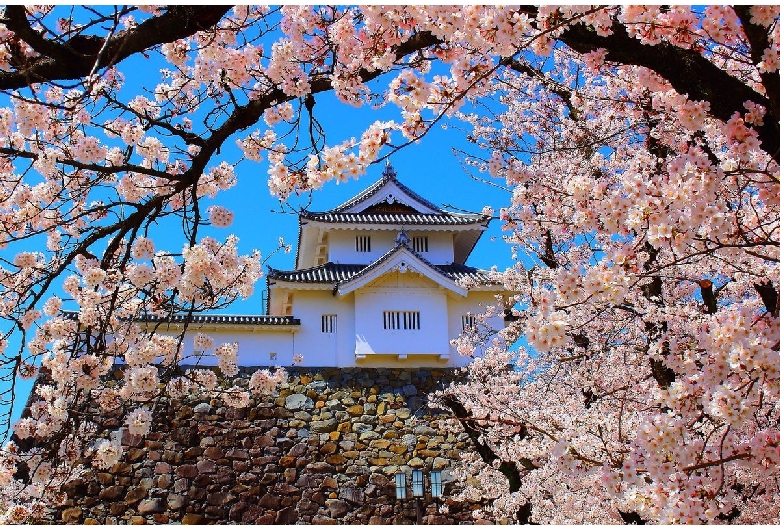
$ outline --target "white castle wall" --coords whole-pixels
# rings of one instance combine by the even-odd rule
[[[490,292],[472,292],[465,298],[450,294],[411,274],[391,273],[365,288],[343,297],[335,297],[328,291],[300,291],[295,294],[295,315],[302,323],[294,333],[288,330],[254,329],[238,326],[215,329],[211,326],[190,325],[183,344],[184,356],[193,355],[193,335],[202,331],[213,337],[217,345],[226,342],[239,342],[239,365],[244,366],[291,366],[294,353],[303,355],[302,367],[453,367],[467,364],[469,359],[458,354],[449,343],[462,332],[462,315],[481,312],[485,306],[496,302]],[[385,310],[420,311],[421,330],[383,330],[383,314]],[[336,331],[332,333],[322,333],[322,313],[337,315]],[[502,329],[503,321],[499,315],[488,321],[494,329]],[[200,362],[204,365],[216,365],[215,359],[209,355]],[[434,355],[419,354],[449,353],[449,360],[440,360]],[[407,359],[398,359],[397,354],[407,354]],[[357,361],[355,352],[366,356]]]
[[[334,263],[353,264],[368,264],[378,259],[394,247],[399,231],[398,229],[388,230],[333,230],[329,233],[328,260]],[[452,232],[419,231],[408,230],[404,231],[410,239],[417,236],[428,236],[428,250],[420,255],[433,264],[450,264],[454,260]],[[355,237],[367,235],[371,237],[371,252],[356,252]]]

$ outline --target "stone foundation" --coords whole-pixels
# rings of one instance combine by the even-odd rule
[[[460,452],[471,447],[466,435],[443,431],[439,426],[443,412],[428,409],[426,394],[447,385],[455,372],[441,369],[290,369],[287,383],[273,396],[255,399],[244,409],[227,408],[219,401],[160,401],[154,411],[154,431],[142,439],[125,434],[123,460],[107,472],[97,472],[68,485],[69,501],[54,510],[52,522],[126,524],[150,523],[341,524],[357,523],[410,524],[416,521],[416,504],[411,500],[400,502],[395,499],[394,474],[405,470],[411,496],[411,467],[433,470],[442,470],[448,515],[441,515],[430,499],[423,504],[423,523],[444,524],[471,522],[471,511],[479,506],[452,501],[453,487],[448,471],[458,464]],[[104,427],[109,431],[121,427],[119,417],[104,417]],[[243,369],[244,386],[253,370]]]

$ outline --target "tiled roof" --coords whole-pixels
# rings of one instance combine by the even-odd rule
[[[176,314],[171,316],[161,317],[154,315],[146,315],[136,320],[143,322],[182,323],[187,322],[193,324],[248,325],[300,325],[300,319],[289,316],[259,315],[239,315],[201,314],[188,316],[184,314]]]
[[[366,265],[346,264],[335,264],[330,262],[323,265],[305,269],[290,271],[283,271],[275,269],[269,267],[267,277],[269,280],[274,279],[285,281],[305,283],[330,283],[346,281],[359,272],[367,267]]]
[[[432,210],[439,212],[444,212],[439,207],[419,195],[397,180],[394,168],[388,164],[383,171],[383,177],[374,184],[370,186],[354,197],[330,211],[333,212],[342,212],[372,196],[382,189],[388,182],[393,182],[408,195]]]
[[[436,266],[444,275],[457,282],[464,280],[474,280],[481,283],[492,284],[500,283],[490,277],[489,271],[461,264],[450,264],[448,265],[440,265]]]
[[[295,271],[282,271],[270,268],[267,276],[269,280],[273,279],[299,283],[323,283],[330,284],[348,281],[360,273],[367,272],[375,267],[381,259],[370,265],[344,264],[327,263],[323,265],[307,269]],[[497,283],[490,278],[488,271],[460,264],[440,265],[428,264],[433,268],[452,281],[473,280],[482,283]]]
[[[177,314],[162,317],[150,314],[145,314],[135,320],[136,322],[153,323],[166,323],[181,324],[186,322],[192,324],[246,325],[269,325],[271,326],[300,325],[300,319],[289,316],[259,315],[240,315],[200,314],[191,315],[181,314]],[[64,317],[72,319],[76,319],[79,314],[75,311],[63,311]]]
[[[481,215],[470,215],[450,213],[431,214],[411,213],[387,213],[383,212],[355,213],[312,212],[305,211],[300,214],[300,218],[331,223],[360,224],[372,224],[415,225],[446,225],[450,226],[468,225],[487,222],[490,217]]]

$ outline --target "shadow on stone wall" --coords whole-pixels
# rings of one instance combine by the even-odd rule
[[[263,399],[254,398],[244,410],[225,407],[220,400],[163,400],[155,407],[153,432],[142,438],[124,433],[125,452],[122,461],[108,471],[90,474],[66,487],[70,500],[53,512],[52,522],[99,524],[145,523],[346,524],[353,523],[414,524],[416,515],[414,501],[397,502],[393,477],[399,469],[410,475],[413,467],[444,472],[446,515],[439,514],[436,505],[429,502],[422,522],[440,524],[471,522],[471,512],[480,506],[452,501],[454,485],[449,472],[459,462],[460,452],[471,447],[466,435],[443,431],[439,422],[446,412],[428,409],[427,393],[445,387],[456,374],[450,369],[291,369],[288,382],[276,393]],[[120,416],[103,418],[105,430],[121,428]],[[240,376],[245,386],[253,370],[244,368]]]

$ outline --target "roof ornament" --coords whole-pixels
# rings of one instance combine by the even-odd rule
[[[406,233],[402,230],[398,234],[395,240],[396,247],[397,246],[404,245],[408,245],[409,241],[409,238]]]
[[[396,172],[393,167],[390,163],[389,159],[386,159],[386,165],[384,170],[383,171],[383,177],[386,177],[392,179],[396,179],[397,175]]]

